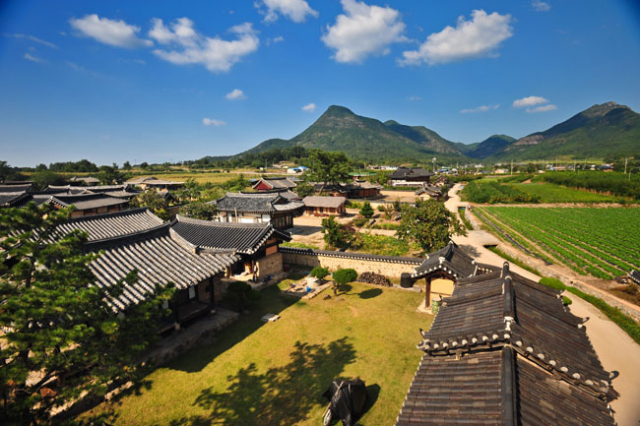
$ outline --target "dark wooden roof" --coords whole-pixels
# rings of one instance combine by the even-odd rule
[[[614,424],[607,403],[618,396],[611,386],[611,374],[604,370],[585,331],[583,320],[571,314],[564,308],[559,292],[510,272],[507,263],[503,270],[458,281],[450,298],[445,298],[430,330],[422,333],[423,341],[417,346],[425,353],[396,425],[466,424],[473,415],[486,420],[486,424],[544,424],[567,425]],[[441,374],[451,385],[438,395],[429,391],[430,375]],[[486,401],[494,401],[498,394],[500,411]],[[456,400],[449,411],[445,409],[450,399]],[[497,370],[489,366],[498,361],[502,364]]]
[[[426,185],[415,192],[416,195],[426,194],[432,197],[438,197],[442,196],[442,188],[438,186],[428,185]]]
[[[30,191],[33,189],[33,185],[30,183],[26,183],[28,184],[1,184],[0,187],[0,193],[4,194],[7,193],[21,193]]]
[[[298,202],[291,202],[278,193],[229,193],[215,202],[219,211],[226,212],[251,213],[273,213],[281,211],[292,211],[302,207],[302,204]]]
[[[487,269],[487,265],[476,265],[476,261],[457,245],[451,241],[447,246],[440,250],[429,254],[424,260],[421,265],[416,268],[412,275],[413,279],[419,279],[435,272],[443,271],[450,275],[455,279],[459,279],[473,276],[477,274],[479,268]]]
[[[138,281],[131,285],[127,285],[123,294],[111,303],[119,310],[140,302],[153,293],[156,285],[165,285],[169,282],[174,283],[177,289],[185,289],[222,272],[239,259],[236,255],[228,254],[205,255],[201,256],[195,253],[178,235],[171,231],[169,223],[158,227],[128,235],[89,242],[85,244],[86,251],[103,253],[89,265],[96,278],[95,284],[101,287],[112,286],[133,270],[138,270]]]
[[[33,186],[30,182],[26,184],[20,184],[10,185],[8,184],[0,185],[0,207],[12,207],[16,205],[30,197],[29,193],[33,190]]]
[[[127,199],[116,198],[101,194],[85,194],[81,195],[56,195],[51,197],[47,202],[64,207],[68,207],[72,205],[78,210],[87,210],[126,204],[129,203]]]
[[[89,241],[99,240],[114,237],[127,235],[154,228],[163,224],[163,221],[145,208],[133,209],[72,219],[65,224],[59,227],[59,231],[65,234],[75,229],[79,229],[89,234]]]
[[[215,251],[231,251],[246,254],[252,254],[259,250],[269,238],[275,238],[281,241],[290,241],[292,237],[287,233],[275,229],[272,224],[251,224],[216,222],[187,218],[178,215],[176,219],[172,224],[172,229],[185,240],[197,247]]]
[[[390,179],[405,179],[410,178],[429,177],[434,175],[434,173],[429,172],[421,168],[412,168],[400,167],[391,174]]]

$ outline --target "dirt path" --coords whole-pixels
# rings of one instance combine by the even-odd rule
[[[635,361],[640,359],[640,347],[621,329],[600,312],[597,308],[571,293],[565,292],[566,296],[572,299],[571,312],[580,317],[591,317],[586,325],[587,333],[606,371],[618,371],[621,375],[613,381],[614,388],[621,396],[610,404],[615,412],[615,418],[620,426],[637,425],[640,419],[640,365]],[[475,256],[481,262],[501,266],[505,260],[483,246],[484,241],[478,231],[469,231],[469,235],[465,237],[454,237],[454,241]],[[458,184],[451,189],[445,205],[451,212],[458,213],[458,207],[465,207],[468,203],[462,202],[457,194],[462,186]],[[537,281],[540,277],[514,265],[510,265],[513,271],[523,276]],[[631,305],[628,301],[619,300],[627,305]],[[557,270],[561,274],[567,271]]]

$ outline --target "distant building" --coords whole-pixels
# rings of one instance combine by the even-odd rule
[[[287,173],[290,174],[300,174],[305,172],[308,168],[304,166],[295,166],[297,167],[292,167],[287,169]]]
[[[211,203],[216,205],[218,210],[218,215],[217,220],[221,222],[254,223],[271,223],[277,229],[285,230],[293,227],[293,217],[301,212],[304,207],[304,203],[297,201],[290,201],[285,197],[277,193],[229,193],[220,199]]]
[[[297,185],[297,183],[291,179],[287,177],[276,177],[274,178],[262,178],[252,185],[252,188],[260,192],[285,189],[286,190],[290,190],[294,189]]]
[[[33,191],[33,185],[29,183],[20,185],[15,184],[7,185],[0,185],[0,207],[13,207],[19,205],[23,201],[31,197],[29,196]]]
[[[135,177],[125,182],[126,184],[139,187],[143,190],[152,189],[159,190],[175,190],[180,189],[184,187],[184,182],[174,181],[169,181],[160,179],[153,177]]]
[[[100,180],[94,177],[87,176],[89,177],[73,177],[69,179],[70,184],[71,183],[79,184],[94,185],[98,185],[100,182]]]
[[[336,216],[340,216],[344,214],[346,210],[346,203],[347,199],[345,197],[337,196],[309,196],[302,199],[305,207],[305,214],[316,216],[328,216],[332,215]]]
[[[380,197],[382,188],[381,185],[376,184],[365,181],[356,181],[346,184],[326,185],[323,183],[312,183],[317,194],[322,190],[322,195],[341,196],[351,199],[371,199]]]
[[[429,199],[439,200],[443,198],[442,187],[438,186],[430,185],[426,185],[414,193],[421,200],[431,200]]]
[[[394,171],[394,172],[390,177],[391,186],[422,186],[429,182],[431,178],[434,174],[421,168],[411,168],[401,167]]]

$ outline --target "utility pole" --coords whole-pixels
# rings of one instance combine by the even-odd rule
[[[436,161],[436,157],[434,157],[432,158],[433,166],[433,173],[435,173]]]
[[[625,165],[624,172],[626,175],[627,171],[628,157],[625,157]]]
[[[511,161],[511,168],[510,175],[513,175],[513,158]]]

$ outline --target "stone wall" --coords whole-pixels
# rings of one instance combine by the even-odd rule
[[[274,276],[281,273],[283,270],[283,256],[281,252],[276,252],[262,258],[257,261],[258,271],[258,280],[266,280],[268,276]]]
[[[405,272],[411,273],[418,266],[422,263],[423,259],[417,258],[409,258],[385,256],[367,255],[356,253],[333,252],[320,250],[298,249],[288,247],[281,249],[284,264],[289,264],[309,267],[310,269],[317,266],[321,266],[333,271],[340,269],[352,268],[359,274],[366,272],[372,272],[389,277],[398,277]]]

